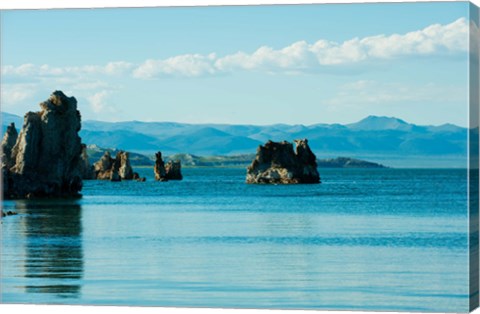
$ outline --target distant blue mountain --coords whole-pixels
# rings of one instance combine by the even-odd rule
[[[374,131],[379,130],[391,130],[410,131],[416,126],[409,124],[402,120],[397,118],[392,117],[376,116],[369,116],[356,123],[351,124],[347,124],[346,127],[352,130]]]
[[[156,138],[151,136],[136,132],[120,129],[121,130],[109,131],[101,131],[83,130],[80,132],[83,142],[89,144],[89,145],[94,144],[100,147],[114,149],[118,148],[123,150],[132,151],[145,151],[172,150],[174,149],[163,144]]]
[[[136,121],[120,122],[84,121],[80,132],[83,142],[100,146],[128,150],[134,152],[151,154],[159,150],[166,154],[186,153],[198,155],[226,155],[254,153],[259,145],[269,140],[278,141],[286,140],[290,141],[300,138],[308,138],[310,146],[319,158],[342,156],[358,158],[366,158],[389,165],[388,160],[411,158],[422,158],[426,164],[443,159],[459,160],[456,164],[463,163],[467,153],[467,129],[450,124],[435,126],[422,126],[408,123],[398,118],[388,117],[370,116],[358,122],[346,125],[336,124],[294,125],[278,124],[265,126],[251,125],[205,124],[193,124],[166,122],[144,122]],[[12,120],[19,129],[24,118],[6,113],[2,113],[3,130]]]

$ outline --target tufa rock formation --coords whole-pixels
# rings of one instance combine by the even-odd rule
[[[10,126],[5,135],[2,144],[2,166],[3,192],[4,198],[71,197],[78,197],[82,186],[82,174],[81,157],[82,149],[81,140],[78,134],[81,127],[81,120],[80,113],[77,109],[77,100],[73,97],[67,97],[62,91],[55,91],[48,100],[40,104],[41,112],[29,112],[25,115],[22,129],[15,142],[14,146],[10,149],[15,137],[14,124]]]
[[[118,152],[115,159],[113,159],[113,163],[111,168],[110,171],[110,181],[117,182],[121,181],[120,171],[122,159],[121,156],[123,152],[119,151],[121,152]]]
[[[258,147],[256,157],[247,169],[246,183],[253,183],[289,184],[308,183],[320,183],[320,177],[317,168],[316,157],[310,149],[308,145],[308,139],[302,140],[295,140],[296,148],[295,153],[291,143],[284,141],[280,143],[269,141],[264,145]]]
[[[132,168],[130,164],[128,151],[123,153],[124,154],[117,154],[117,159],[120,159],[120,164],[119,173],[120,177],[124,180],[132,180],[134,176]]]
[[[18,138],[18,134],[14,123],[11,123],[7,128],[7,129],[1,144],[1,158],[2,168],[4,167],[8,169],[9,169],[15,165],[15,160],[13,160],[12,156],[12,152],[14,145],[15,145]]]
[[[110,154],[107,150],[104,154],[95,164],[94,162],[94,175],[95,179],[104,180],[110,180],[112,168],[113,166],[113,160]]]
[[[82,144],[81,162],[82,174],[82,179],[85,180],[92,180],[96,177],[95,176],[94,166],[90,164],[87,152],[87,148],[85,144]]]
[[[182,174],[181,173],[181,162],[178,160],[174,161],[168,161],[166,165],[165,166],[165,175],[167,180],[182,180],[183,178]]]
[[[163,161],[161,152],[156,152],[156,159],[154,167],[155,180],[159,181],[178,180],[182,180],[183,178],[181,171],[181,161],[169,161],[166,165]]]
[[[156,159],[154,167],[155,180],[160,181],[167,181],[166,176],[165,165],[163,161],[161,152],[158,152],[155,154],[156,158]]]
[[[130,180],[134,179],[138,181],[145,181],[144,178],[139,177],[138,173],[134,173],[129,160],[129,153],[122,151],[117,152],[115,159],[111,157],[110,152],[106,151],[99,161],[94,164],[94,179],[116,181],[126,180]]]

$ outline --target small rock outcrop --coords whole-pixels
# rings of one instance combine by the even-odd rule
[[[183,178],[182,174],[181,173],[181,162],[177,160],[175,161],[168,161],[166,165],[165,166],[165,175],[167,180],[182,180]]]
[[[139,182],[145,182],[146,180],[146,178],[144,177],[140,177],[138,173],[136,172],[134,172],[133,175],[133,180],[135,180]]]
[[[110,181],[117,182],[121,181],[122,179],[122,177],[120,175],[120,169],[122,165],[122,159],[121,157],[123,153],[121,151],[117,153],[116,157],[113,161],[113,165],[110,172]]]
[[[156,159],[154,167],[155,180],[159,181],[178,180],[182,180],[183,178],[181,171],[181,162],[177,160],[178,161],[170,161],[165,164],[162,158],[161,152],[156,152]]]
[[[110,180],[111,176],[112,169],[114,161],[111,157],[110,152],[106,151],[102,157],[95,163],[94,164],[94,171],[95,179],[102,180]]]
[[[73,97],[67,97],[62,91],[55,91],[48,100],[40,104],[41,112],[29,112],[25,115],[22,129],[15,142],[14,146],[10,149],[15,137],[14,124],[10,126],[5,135],[2,144],[2,157],[3,195],[6,199],[17,198],[58,197],[78,197],[82,187],[82,165],[81,157],[82,149],[81,140],[78,134],[81,127],[81,118],[80,113],[77,109],[77,100]]]
[[[292,144],[286,141],[280,142],[269,141],[264,145],[258,147],[256,156],[252,163],[247,169],[246,183],[253,183],[288,184],[311,183],[320,183],[320,176],[317,169],[316,157],[308,146],[308,139],[295,140],[296,150],[294,151]]]
[[[162,153],[160,152],[155,153],[156,159],[154,167],[154,170],[155,180],[160,181],[167,181],[166,175],[165,166],[164,162],[162,158]]]
[[[16,143],[18,138],[18,134],[14,123],[11,123],[7,128],[3,139],[1,145],[1,158],[2,168],[5,167],[9,169],[15,165],[15,161],[12,157],[12,150]]]
[[[120,158],[120,164],[119,173],[120,177],[124,180],[132,180],[133,178],[133,171],[131,165],[130,166],[129,153],[127,152],[123,152],[125,153],[118,155],[117,153],[117,159]]]
[[[84,144],[82,144],[81,162],[82,172],[82,179],[85,180],[92,180],[96,177],[95,176],[94,166],[90,164],[90,163],[87,151],[87,146]]]
[[[2,219],[4,217],[17,215],[17,213],[16,212],[8,211],[6,212],[2,211],[1,214]]]
[[[94,165],[94,178],[100,180],[108,180],[113,181],[130,180],[134,179],[134,173],[129,160],[129,153],[122,151],[117,152],[116,157],[112,158],[109,151],[106,151],[102,157]]]

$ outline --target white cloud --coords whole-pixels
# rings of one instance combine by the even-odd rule
[[[321,39],[313,43],[299,41],[280,49],[264,46],[251,53],[241,51],[220,57],[213,53],[208,55],[194,54],[187,54],[175,56],[165,59],[149,59],[138,65],[123,61],[110,62],[104,65],[89,65],[73,67],[55,67],[48,65],[25,64],[18,66],[7,65],[1,68],[2,76],[9,77],[48,78],[54,77],[73,78],[79,77],[83,78],[101,75],[112,76],[133,75],[134,78],[145,79],[152,79],[165,76],[184,77],[194,77],[207,76],[231,72],[239,70],[246,71],[258,71],[270,73],[278,72],[295,74],[329,68],[334,69],[338,66],[351,66],[368,61],[386,60],[403,57],[414,56],[447,55],[468,51],[469,39],[469,27],[467,19],[461,18],[447,25],[434,24],[419,30],[403,34],[381,35],[350,39],[343,42],[337,42]],[[478,33],[478,28],[472,28],[474,33]]]
[[[296,42],[286,47],[277,50],[267,46],[262,46],[251,54],[241,51],[218,58],[214,55],[205,56],[199,55],[183,55],[163,60],[147,60],[134,71],[135,78],[151,79],[160,76],[168,75],[192,77],[239,70],[273,72],[295,73],[312,71],[324,67],[333,67],[337,65],[350,65],[370,60],[379,60],[420,55],[449,54],[468,51],[468,24],[466,18],[461,18],[447,25],[434,24],[420,30],[404,34],[382,35],[350,39],[340,43],[321,39],[312,44],[302,41]]]
[[[21,64],[23,65],[15,66],[8,65],[6,66],[2,66],[1,72],[2,76],[11,77],[9,76],[16,77],[34,77],[36,78],[54,76],[62,76],[68,72],[68,68],[52,67],[46,64],[40,66],[32,64]]]
[[[362,38],[354,38],[341,43],[323,40],[319,40],[311,45],[303,41],[295,43],[278,51],[268,47],[262,47],[250,55],[242,52],[219,59],[216,64],[221,69],[229,69],[237,67],[245,69],[274,68],[281,70],[285,69],[294,70],[311,69],[312,67],[341,65],[361,62],[370,59],[389,59],[397,57],[415,55],[429,55],[437,53],[449,53],[468,50],[468,24],[465,18],[461,18],[452,23],[445,25],[435,24],[418,31],[407,33],[403,35],[395,34],[389,36],[381,35]]]
[[[8,109],[31,99],[35,92],[35,87],[31,84],[2,84],[1,93],[1,102],[2,110]]]
[[[120,61],[116,62],[110,62],[105,66],[100,68],[100,72],[102,72],[102,70],[105,74],[112,75],[119,75],[123,74],[130,73],[134,67],[135,66],[131,63],[123,61]]]
[[[99,74],[104,75],[117,75],[128,74],[134,69],[134,64],[123,61],[119,61],[117,62],[110,62],[103,66],[93,65],[62,67],[54,67],[47,64],[41,65],[40,66],[32,64],[24,64],[17,66],[5,65],[7,66],[2,66],[1,71],[2,76],[11,77],[9,76],[18,77],[32,77],[36,78],[53,77],[76,76],[95,75]]]
[[[428,55],[436,53],[464,51],[468,51],[468,23],[465,18],[461,18],[447,25],[434,24],[427,27],[422,30],[411,32],[404,35],[395,34],[390,36],[383,36],[368,37],[361,40],[361,43],[365,48],[369,56],[379,58],[389,58],[407,55]]]
[[[279,50],[274,50],[273,48],[265,46],[259,48],[252,54],[247,54],[243,52],[239,52],[232,55],[228,55],[215,61],[215,66],[219,71],[231,71],[236,69],[253,70],[261,70],[269,72],[283,71],[294,72],[306,70],[315,65],[315,57],[309,50],[310,46],[304,41],[300,41]]]
[[[111,92],[106,90],[102,90],[102,91],[96,93],[86,98],[90,102],[90,106],[93,112],[97,114],[104,113],[117,113],[117,112],[116,108],[108,103],[107,99]]]
[[[215,74],[216,70],[213,63],[216,58],[216,54],[211,54],[207,56],[196,54],[186,54],[177,56],[163,60],[148,60],[146,61],[134,70],[134,77],[138,78],[147,79],[153,78],[159,76],[174,76],[195,77]]]

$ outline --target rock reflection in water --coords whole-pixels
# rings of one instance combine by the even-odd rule
[[[19,213],[25,214],[26,257],[25,264],[25,275],[29,283],[25,287],[27,293],[51,293],[61,297],[70,298],[78,298],[81,291],[80,281],[83,276],[82,224],[81,223],[81,206],[75,200],[46,200],[44,201],[20,201],[16,202],[16,208]]]

